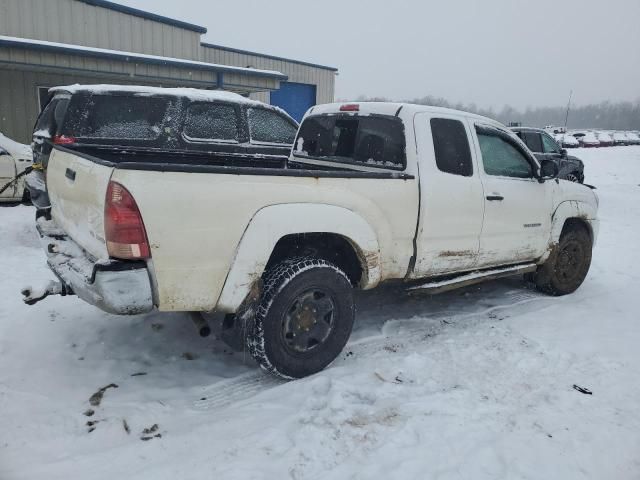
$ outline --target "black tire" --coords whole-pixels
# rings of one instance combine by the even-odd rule
[[[271,373],[286,379],[299,378],[319,372],[331,363],[342,351],[351,333],[355,315],[355,309],[352,286],[346,274],[336,266],[322,259],[305,257],[287,260],[271,268],[263,275],[264,285],[263,292],[253,320],[248,326],[246,341],[248,350],[261,367]]]
[[[583,282],[589,270],[592,257],[592,241],[589,233],[584,226],[574,225],[566,228],[562,234],[559,243],[545,263],[536,272],[533,279],[538,289],[549,294],[558,296],[573,293]]]

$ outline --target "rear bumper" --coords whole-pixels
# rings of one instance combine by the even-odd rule
[[[150,276],[146,264],[142,262],[129,262],[113,260],[93,260],[70,238],[56,226],[55,222],[39,218],[37,227],[47,254],[47,264],[65,287],[86,302],[112,314],[131,315],[149,312],[154,308]]]

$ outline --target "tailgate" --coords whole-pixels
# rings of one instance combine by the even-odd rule
[[[113,168],[98,164],[70,152],[54,149],[50,155],[46,178],[47,188],[52,207],[51,213],[54,220],[72,239],[90,254],[99,260],[108,258],[107,248],[104,237],[104,212],[106,192]]]

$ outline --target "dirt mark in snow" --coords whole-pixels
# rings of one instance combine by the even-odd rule
[[[98,406],[100,405],[103,398],[105,392],[110,388],[118,388],[118,385],[112,383],[102,388],[101,388],[96,392],[89,398],[89,403],[93,406]]]

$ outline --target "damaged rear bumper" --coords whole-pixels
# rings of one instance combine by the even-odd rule
[[[95,306],[108,313],[123,315],[131,315],[149,312],[154,308],[151,282],[146,263],[141,261],[94,260],[50,220],[39,218],[37,227],[47,254],[47,263],[61,283],[63,292],[74,294],[86,302]]]

